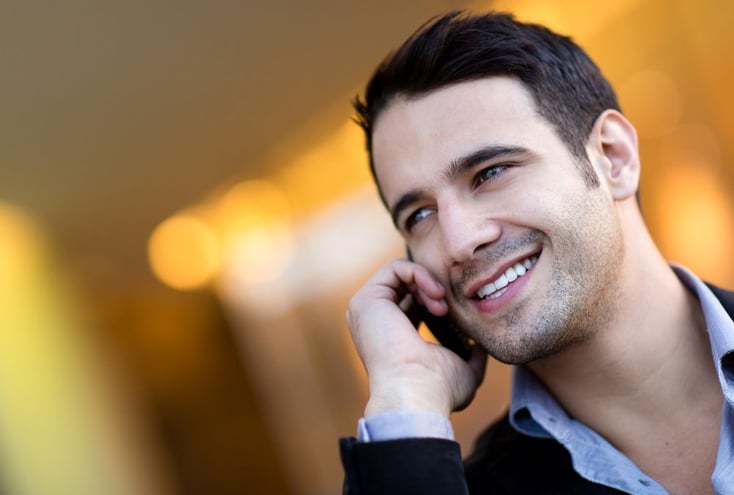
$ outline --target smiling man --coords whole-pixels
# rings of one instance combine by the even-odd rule
[[[373,174],[382,198],[413,259],[392,261],[380,269],[353,297],[346,315],[354,342],[369,376],[370,396],[355,439],[342,439],[341,450],[346,473],[345,494],[569,493],[734,494],[734,331],[732,294],[707,285],[683,267],[671,267],[659,253],[643,221],[636,198],[640,169],[635,129],[621,113],[613,90],[586,54],[570,40],[539,26],[520,23],[504,13],[475,16],[452,13],[426,24],[378,67],[356,109],[366,135]],[[475,451],[463,462],[448,419],[451,412],[468,405],[483,377],[487,354],[514,367],[511,409],[479,438]],[[415,330],[417,307],[449,320],[475,344],[466,360],[446,348],[424,341]]]

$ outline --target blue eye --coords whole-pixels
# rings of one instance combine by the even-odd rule
[[[475,187],[487,181],[490,181],[503,172],[509,166],[502,164],[504,165],[493,165],[481,170],[475,177],[474,182]]]
[[[424,207],[420,208],[411,214],[406,218],[405,225],[406,231],[410,232],[418,223],[427,217],[433,214],[434,210],[432,208]]]

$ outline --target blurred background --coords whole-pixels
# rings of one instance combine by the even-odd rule
[[[350,99],[359,92],[375,65],[429,16],[455,8],[512,10],[522,20],[539,21],[574,37],[595,58],[618,90],[623,109],[638,127],[643,158],[642,203],[649,224],[665,255],[720,285],[734,287],[734,267],[727,259],[733,248],[734,106],[729,89],[734,78],[734,3],[725,0],[495,1],[406,0],[362,2],[326,0],[270,2],[196,1],[54,2],[9,0],[0,5],[0,490],[11,495],[88,494],[338,494],[342,478],[336,438],[353,434],[366,397],[366,380],[349,342],[343,316],[349,297],[375,268],[403,251],[370,181],[362,138],[351,118]],[[466,452],[475,434],[501,413],[507,402],[508,369],[494,362],[475,406],[454,416],[458,437]]]

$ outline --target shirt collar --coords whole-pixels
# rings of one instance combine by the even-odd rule
[[[526,368],[522,366],[515,366],[513,370],[510,408],[509,417],[510,422],[516,430],[529,436],[543,438],[551,438],[552,434],[538,421],[538,415],[543,413],[543,417],[562,417],[567,422],[568,416],[555,399],[538,379]]]
[[[722,390],[727,401],[734,406],[734,323],[722,304],[707,285],[686,268],[678,265],[673,265],[673,270],[685,286],[699,299],[706,323],[712,351]]]
[[[547,438],[558,435],[557,429],[569,423],[570,417],[540,381],[524,366],[516,366],[513,370],[513,375],[509,419],[515,429],[529,436]],[[706,323],[716,367],[724,396],[728,402],[734,405],[734,323],[720,302],[705,283],[684,267],[673,264],[673,270],[684,285],[699,299]],[[549,418],[553,418],[553,424],[549,424]]]

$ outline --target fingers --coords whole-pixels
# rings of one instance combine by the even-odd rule
[[[376,273],[371,280],[376,283],[387,285],[397,289],[399,285],[403,285],[420,290],[430,297],[438,298],[443,296],[444,292],[444,288],[436,278],[424,267],[415,263],[402,259],[395,259],[386,264],[383,268]]]
[[[394,260],[381,268],[369,279],[350,301],[347,313],[347,320],[353,333],[368,333],[370,340],[374,343],[400,338],[400,335],[393,335],[395,329],[403,328],[410,330],[409,334],[415,334],[413,324],[408,320],[415,306],[414,299],[428,302],[433,307],[445,305],[441,300],[444,291],[442,286],[425,268],[405,260]],[[411,339],[415,335],[405,335],[401,338]]]
[[[438,280],[423,266],[404,260],[399,259],[387,263],[370,278],[354,296],[350,302],[346,314],[348,325],[359,354],[367,368],[387,362],[393,363],[402,360],[408,361],[415,359],[416,353],[422,355],[419,359],[423,359],[427,344],[415,330],[421,318],[416,302],[427,307],[430,312],[440,315],[447,312],[448,308],[443,298],[445,290]]]
[[[424,267],[415,263],[402,259],[398,259],[390,262],[373,276],[372,282],[386,290],[383,297],[388,297],[397,304],[405,303],[405,294],[412,294],[416,302],[428,308],[430,312],[439,316],[445,314],[449,309],[444,299],[445,290],[442,284]],[[408,310],[409,304],[403,308]]]
[[[432,314],[441,315],[448,311],[444,287],[425,267],[405,260],[395,260],[386,264],[368,280],[350,301],[347,318],[355,346],[366,368],[369,379],[370,397],[365,413],[373,414],[388,410],[415,409],[433,410],[446,415],[457,406],[469,403],[483,374],[486,357],[479,352],[467,363],[450,350],[423,339],[415,328],[417,303],[425,305]]]

